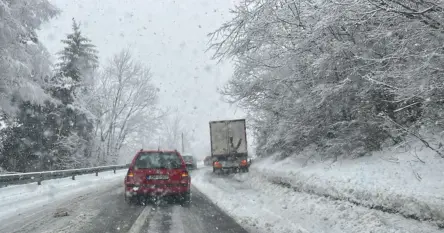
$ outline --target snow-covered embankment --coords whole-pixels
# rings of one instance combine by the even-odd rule
[[[375,153],[371,156],[352,160],[344,160],[333,163],[327,162],[302,165],[305,161],[289,158],[279,161],[269,158],[258,160],[251,168],[250,175],[259,176],[266,180],[291,188],[296,191],[308,193],[351,202],[351,203],[392,213],[399,213],[405,217],[425,221],[432,221],[444,228],[444,160],[427,148],[422,148],[421,151],[415,150],[404,152],[387,151]]]

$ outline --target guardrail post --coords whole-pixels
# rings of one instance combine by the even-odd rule
[[[43,174],[40,174],[37,182],[38,185],[41,185],[41,183],[43,180]]]
[[[72,180],[75,180],[75,174],[72,175]]]

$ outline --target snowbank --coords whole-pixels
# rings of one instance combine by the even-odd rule
[[[99,177],[94,174],[88,174],[76,176],[76,180],[72,180],[70,177],[43,181],[41,186],[34,183],[20,185],[16,185],[0,188],[0,222],[11,217],[20,215],[21,213],[33,210],[54,202],[69,199],[83,192],[93,192],[98,190],[101,188],[105,188],[109,185],[115,185],[121,181],[123,189],[123,180],[127,170],[123,169],[124,170],[117,170],[115,175],[112,171],[103,172],[99,173]]]
[[[270,232],[279,233],[373,233],[439,233],[443,231],[430,223],[407,219],[398,214],[391,214],[361,206],[357,206],[347,201],[335,200],[292,190],[265,180],[255,172],[235,175],[223,176],[212,175],[211,168],[203,168],[194,172],[192,176],[193,185],[249,231],[257,233],[266,233]]]
[[[427,148],[418,149],[409,151],[399,152],[392,150],[376,153],[369,157],[365,157],[353,160],[338,161],[334,163],[328,162],[307,164],[303,166],[305,162],[291,157],[280,161],[275,161],[273,157],[255,161],[250,168],[251,175],[258,176],[274,183],[290,187],[297,191],[304,192],[346,201],[356,204],[393,213],[399,213],[406,217],[414,219],[435,221],[444,227],[444,160]]]
[[[249,232],[263,233],[272,232],[276,233],[293,232],[302,233],[309,232],[296,224],[293,224],[291,218],[283,218],[269,209],[274,207],[274,205],[268,205],[269,201],[273,200],[270,198],[265,198],[261,199],[260,194],[254,190],[244,187],[238,182],[233,183],[233,180],[225,179],[222,177],[213,177],[212,174],[211,168],[201,168],[201,169],[194,171],[192,175],[192,184],[215,204],[232,217],[241,225],[246,228]],[[278,212],[280,211],[280,206],[276,206],[279,209]]]

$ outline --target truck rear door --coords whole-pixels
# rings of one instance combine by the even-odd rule
[[[227,125],[225,121],[218,121],[216,122],[210,122],[211,145],[212,155],[213,156],[217,157],[219,156],[223,156],[229,154],[228,145],[228,130]]]
[[[212,156],[216,158],[222,166],[223,168],[234,167],[238,167],[241,159],[246,159],[247,153],[247,148],[245,126],[245,120],[241,119],[242,120],[218,121],[210,122],[211,141],[212,151]]]

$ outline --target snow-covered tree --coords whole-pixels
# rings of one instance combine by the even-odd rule
[[[186,120],[183,114],[181,114],[179,110],[175,109],[174,111],[170,111],[162,120],[162,124],[159,133],[160,141],[159,143],[161,148],[167,149],[171,150],[176,149],[183,153],[182,148],[182,134],[183,136],[183,144],[185,152],[187,153],[191,152],[191,147],[194,137],[194,132],[192,128],[190,128],[190,124],[187,124]]]
[[[58,53],[59,57],[59,61],[56,65],[57,69],[57,74],[54,80],[53,88],[54,90],[54,95],[58,97],[64,104],[72,104],[76,98],[81,98],[82,95],[88,94],[88,90],[93,86],[93,79],[94,71],[98,66],[98,53],[94,46],[88,38],[83,35],[80,29],[80,25],[72,18],[72,33],[68,34],[66,39],[63,39],[62,42],[65,46],[63,50]]]
[[[327,156],[358,156],[381,148],[386,142],[397,143],[408,133],[418,135],[417,126],[425,126],[438,132],[443,132],[441,100],[442,86],[440,79],[443,75],[444,69],[442,44],[444,23],[442,2],[438,0],[422,1],[389,1],[346,0],[339,2],[330,1],[286,0],[266,0],[260,1],[244,0],[233,11],[234,17],[211,35],[216,59],[233,58],[235,62],[235,74],[222,92],[230,102],[237,102],[252,113],[260,153],[264,155],[280,150],[284,156],[299,152],[313,145]]]
[[[51,148],[52,137],[43,133],[47,131],[47,113],[44,105],[38,105],[27,101],[20,104],[16,113],[13,123],[7,128],[2,130],[2,146],[0,152],[0,162],[1,166],[8,170],[26,172],[46,169],[45,162],[48,158],[46,155]]]
[[[78,25],[73,21],[73,34],[68,34],[67,39],[62,41],[66,46],[60,54],[60,61],[57,65],[57,69],[53,78],[45,80],[44,90],[49,94],[50,98],[42,101],[39,105],[34,102],[21,100],[18,104],[18,110],[12,126],[3,131],[4,138],[1,153],[3,155],[2,164],[8,169],[20,171],[56,169],[63,169],[88,165],[88,159],[91,155],[93,136],[93,124],[94,116],[89,112],[88,105],[91,98],[89,91],[93,86],[84,80],[91,77],[94,69],[97,65],[97,53],[87,39],[81,34]]]
[[[72,31],[62,42],[65,46],[59,53],[59,61],[56,65],[56,74],[51,81],[50,89],[53,97],[62,103],[54,106],[55,115],[57,119],[54,123],[52,128],[53,134],[57,135],[57,141],[51,153],[55,164],[60,168],[85,165],[86,157],[90,157],[92,152],[93,130],[93,124],[94,116],[89,110],[88,100],[92,99],[92,94],[89,90],[93,89],[93,76],[98,65],[98,60],[96,48],[87,37],[82,34],[79,24],[73,18]]]
[[[33,0],[35,1],[21,0],[12,1],[6,0],[0,0],[0,85],[0,111],[9,115],[14,114],[15,106],[22,100],[40,104],[45,100],[50,98],[44,91],[44,79],[50,72],[49,54],[42,44],[38,41],[36,30],[44,23],[56,15],[60,11],[46,0]]]
[[[49,54],[46,49],[38,40],[36,31],[40,26],[58,13],[58,9],[45,0],[28,1],[24,0],[10,1],[0,0],[0,104],[0,112],[2,116],[3,126],[0,132],[1,145],[0,150],[0,166],[8,170],[26,171],[39,170],[43,168],[42,161],[45,147],[51,139],[37,137],[45,131],[45,115],[40,114],[43,110],[46,102],[55,102],[46,91],[47,77],[50,76],[51,70],[49,59]]]
[[[98,118],[95,122],[95,133],[98,141],[97,150],[98,159],[100,163],[107,163],[117,161],[121,149],[131,140],[141,140],[140,135],[144,135],[143,138],[147,139],[148,135],[153,134],[153,131],[149,132],[149,129],[155,129],[161,115],[156,105],[158,89],[152,84],[152,75],[149,69],[144,65],[133,58],[128,50],[124,50],[114,56],[103,69],[100,76],[96,81],[94,92],[94,106],[92,106],[92,112]]]

